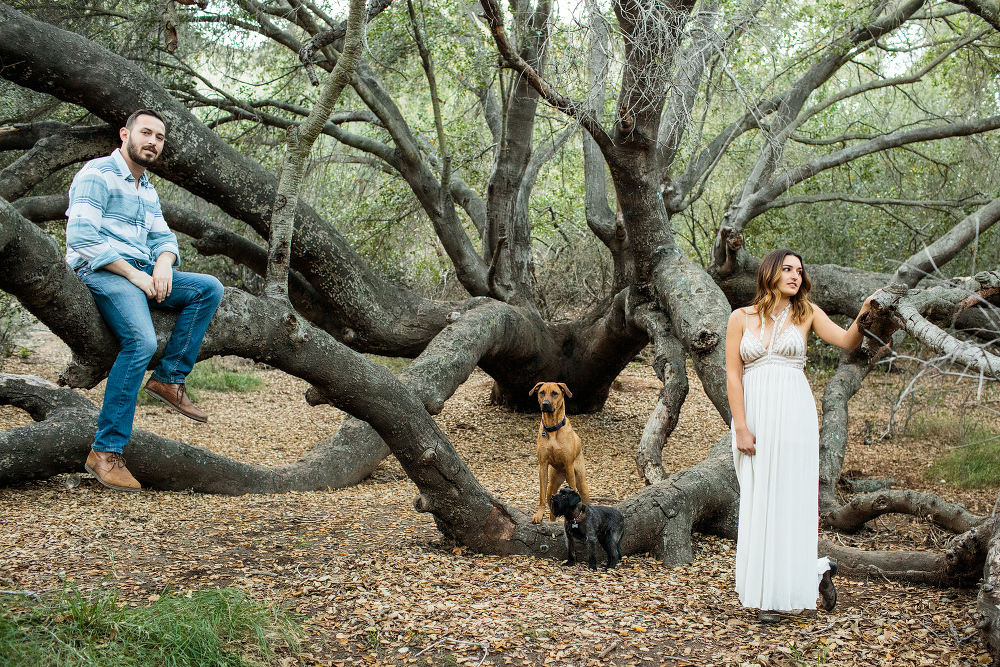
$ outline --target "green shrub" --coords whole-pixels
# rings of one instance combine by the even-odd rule
[[[968,488],[996,487],[1000,482],[1000,434],[994,428],[972,419],[955,414],[916,414],[911,420],[908,430],[909,435],[920,440],[930,440],[939,442],[948,448],[947,453],[933,463],[927,470],[928,476],[935,481],[944,480],[949,483]]]
[[[295,649],[296,640],[291,621],[272,607],[251,599],[239,589],[203,590],[186,597],[179,594],[166,595],[146,607],[126,606],[119,602],[114,589],[84,597],[78,590],[68,590],[50,599],[36,599],[0,593],[0,662],[9,667],[63,665],[113,667],[129,665],[184,667],[189,666],[246,667],[277,664],[275,650]]]

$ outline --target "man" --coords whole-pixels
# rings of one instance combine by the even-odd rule
[[[204,423],[208,418],[186,395],[184,382],[197,357],[204,335],[224,292],[221,283],[213,276],[179,272],[173,267],[179,263],[177,240],[163,219],[158,197],[145,172],[162,153],[166,134],[165,120],[156,111],[141,109],[132,114],[120,132],[122,146],[107,157],[92,160],[73,178],[69,198],[66,261],[91,291],[104,320],[120,341],[121,349],[107,379],[95,440],[84,467],[109,489],[138,492],[140,485],[128,470],[122,452],[131,435],[137,392],[148,365],[157,348],[156,336],[149,308],[167,308],[181,311],[162,357],[144,390],[179,413]]]

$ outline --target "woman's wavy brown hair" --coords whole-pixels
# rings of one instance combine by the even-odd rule
[[[812,312],[812,306],[808,299],[808,295],[811,289],[811,282],[806,271],[804,262],[800,254],[788,249],[776,249],[767,254],[763,259],[758,269],[757,278],[757,292],[752,304],[758,312],[767,317],[771,315],[780,297],[778,287],[781,277],[781,269],[785,258],[790,255],[798,258],[802,266],[801,284],[798,293],[791,298],[791,318],[793,323],[802,324]]]

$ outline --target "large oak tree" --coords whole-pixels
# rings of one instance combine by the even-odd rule
[[[516,409],[531,408],[528,390],[539,380],[565,381],[573,390],[572,411],[599,410],[620,370],[650,343],[664,387],[636,454],[647,488],[618,504],[628,521],[624,552],[654,552],[669,565],[691,559],[692,530],[734,537],[738,494],[728,436],[692,469],[668,475],[659,460],[688,391],[686,365],[689,359],[721,419],[728,421],[722,345],[728,314],[751,299],[757,260],[747,251],[748,230],[769,211],[836,201],[871,207],[949,206],[947,201],[823,191],[824,175],[899,150],[922,156],[940,142],[990,136],[1000,125],[995,102],[960,109],[932,108],[913,91],[923,79],[998,40],[996,3],[972,1],[950,6],[914,0],[853,6],[803,45],[775,44],[773,69],[747,56],[768,5],[756,1],[735,10],[713,0],[613,0],[609,16],[592,1],[574,23],[586,26],[586,69],[551,51],[575,41],[552,34],[562,23],[548,0],[502,6],[490,0],[463,17],[469,29],[459,39],[490,54],[496,68],[476,80],[456,76],[478,105],[492,161],[488,177],[477,183],[459,165],[438,90],[442,79],[426,14],[413,5],[389,10],[409,32],[424,78],[434,128],[426,134],[369,58],[348,67],[351,96],[331,115],[287,100],[251,99],[207,81],[177,86],[165,72],[198,75],[181,57],[167,69],[166,60],[198,26],[217,25],[279,45],[298,72],[334,71],[343,56],[346,27],[311,2],[239,0],[221,12],[168,4],[163,58],[125,58],[88,31],[96,20],[0,6],[0,78],[84,112],[79,123],[39,121],[0,128],[0,149],[17,155],[0,173],[0,285],[70,345],[74,359],[61,377],[69,387],[93,387],[105,377],[118,347],[85,288],[69,271],[54,240],[35,224],[62,217],[65,195],[35,195],[51,175],[112,149],[116,130],[135,107],[157,107],[169,121],[170,143],[152,171],[248,226],[255,238],[166,200],[163,214],[203,254],[224,256],[270,279],[262,297],[230,288],[206,338],[201,355],[234,354],[270,364],[311,382],[310,401],[333,403],[354,417],[297,463],[269,468],[242,464],[194,447],[139,431],[130,445],[136,476],[147,486],[231,494],[313,489],[354,484],[392,452],[419,489],[414,508],[431,513],[445,536],[484,552],[562,556],[560,527],[531,524],[528,515],[482,488],[431,417],[478,365],[494,379],[493,399]],[[924,514],[960,535],[945,554],[862,552],[824,544],[846,569],[938,584],[975,583],[987,569],[980,595],[983,634],[995,659],[1000,658],[996,583],[1000,537],[995,521],[973,516],[937,497],[886,491],[839,506],[834,495],[847,443],[847,404],[898,329],[985,378],[1000,379],[995,348],[1000,273],[982,272],[961,281],[934,281],[937,271],[1000,220],[1000,200],[993,191],[970,212],[889,274],[832,265],[810,265],[815,301],[829,313],[853,318],[867,295],[886,285],[865,323],[871,337],[860,350],[845,354],[824,395],[819,496],[827,525],[850,532],[885,511]],[[232,123],[296,129],[306,118],[309,136],[324,135],[349,148],[340,158],[369,164],[406,183],[469,298],[433,300],[381,278],[316,206],[219,133]],[[557,150],[568,146],[580,128],[586,224],[611,258],[611,289],[571,321],[547,322],[538,304],[530,204],[538,175]],[[77,470],[93,437],[96,408],[75,393],[30,378],[1,376],[0,400],[28,410],[37,424],[0,434],[0,483]],[[701,248],[695,234],[685,246],[682,225],[701,218],[724,180],[732,184],[703,265],[691,259]],[[850,109],[876,103],[885,90],[911,101],[904,111],[841,126]],[[368,352],[415,358],[398,378],[366,359]],[[555,109],[568,123],[543,141],[535,136],[540,118]],[[893,51],[920,53],[905,66],[879,64],[875,53]],[[376,26],[388,2],[369,5],[365,19]],[[156,314],[157,332],[170,331],[171,315]],[[778,29],[808,33],[793,16]]]

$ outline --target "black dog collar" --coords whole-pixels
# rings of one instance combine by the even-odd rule
[[[585,507],[581,507],[580,511],[572,516],[572,528],[576,529],[579,527],[579,523],[584,514],[586,509]]]
[[[564,417],[559,423],[554,426],[550,427],[543,424],[543,431],[542,436],[548,438],[548,433],[556,431],[563,427],[566,423],[566,417]]]

